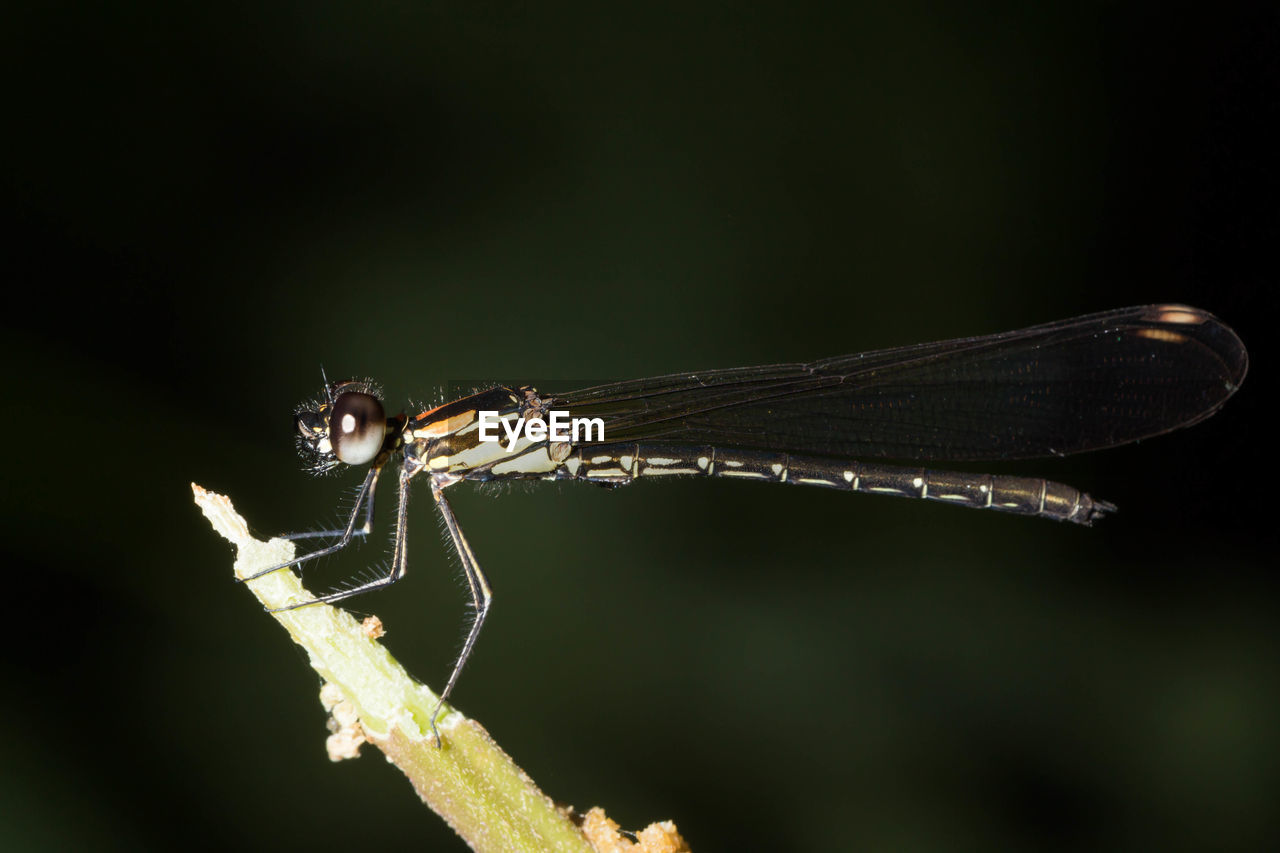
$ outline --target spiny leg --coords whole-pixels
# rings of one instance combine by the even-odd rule
[[[475,609],[475,617],[447,683],[432,714],[431,725],[438,748],[442,743],[437,727],[437,720],[477,640],[492,600],[491,588],[444,495],[443,488],[456,480],[438,474],[431,480],[432,494],[461,561],[464,573],[470,588]]]
[[[375,466],[370,469],[361,487],[347,525],[338,542],[283,563],[266,568],[244,578],[236,578],[237,582],[243,582],[320,557],[335,553],[345,547],[350,541],[356,529],[356,520],[360,514],[362,504],[366,503],[367,496],[366,528],[371,526],[373,503],[372,493],[376,489],[376,485],[382,466]],[[283,538],[298,538],[296,534]]]
[[[406,531],[407,503],[409,479],[412,475],[402,469],[400,477],[394,551],[390,571],[384,576],[350,588],[336,591],[282,607],[270,609],[270,613],[291,610],[320,603],[332,603],[391,585],[403,577],[406,570]]]
[[[368,535],[372,529],[376,489],[362,487],[358,492],[354,511],[358,514],[361,499],[365,505],[365,516],[363,524],[356,529],[349,523],[346,529],[339,529],[308,531],[281,534],[278,538],[294,541],[303,539],[316,538],[333,538],[349,534],[353,537],[362,537]]]

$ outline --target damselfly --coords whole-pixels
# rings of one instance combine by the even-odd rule
[[[1116,507],[1072,487],[1040,478],[941,471],[914,464],[926,460],[977,462],[1057,456],[1112,447],[1191,425],[1213,414],[1237,390],[1247,371],[1246,349],[1233,331],[1206,311],[1179,305],[1150,305],[1116,310],[1000,334],[876,351],[812,362],[678,374],[547,394],[528,386],[498,386],[417,414],[386,417],[378,388],[363,380],[328,384],[322,398],[296,412],[299,449],[318,473],[341,465],[370,466],[344,529],[293,534],[285,538],[330,538],[331,544],[254,575],[284,569],[337,551],[372,529],[375,489],[382,469],[399,456],[398,502],[392,559],[386,573],[373,580],[289,606],[334,602],[392,584],[406,573],[407,493],[411,479],[423,474],[461,562],[475,606],[475,617],[432,718],[432,729],[473,648],[492,601],[491,588],[446,499],[445,489],[462,481],[581,480],[618,487],[641,477],[696,475],[797,484],[924,499],[1089,525]],[[555,436],[540,428],[557,412],[600,423],[604,436]]]

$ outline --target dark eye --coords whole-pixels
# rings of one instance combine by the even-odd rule
[[[342,462],[352,465],[365,465],[376,457],[384,442],[386,425],[383,407],[377,398],[365,393],[347,392],[339,395],[333,405],[329,422],[329,435],[334,454]]]

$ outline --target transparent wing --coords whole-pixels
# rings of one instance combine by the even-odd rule
[[[553,397],[576,417],[602,417],[607,443],[652,440],[868,458],[939,460],[991,460],[1031,458],[1103,449],[1193,424],[1215,412],[1241,384],[1247,369],[1247,353],[1234,331],[1205,311],[1180,305],[1149,305],[1110,311],[1005,333],[876,351],[813,362],[688,373],[596,386]]]

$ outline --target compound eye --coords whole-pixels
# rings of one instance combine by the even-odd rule
[[[321,430],[321,421],[316,412],[304,411],[295,415],[295,425],[300,435],[304,438],[311,438]]]
[[[333,404],[329,422],[329,438],[335,455],[341,462],[352,465],[361,465],[369,463],[376,457],[384,442],[386,427],[386,422],[382,405],[373,395],[356,392],[347,392],[339,395]]]

